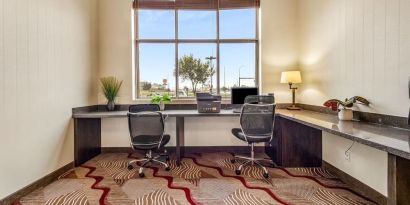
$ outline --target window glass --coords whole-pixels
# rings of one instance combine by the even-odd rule
[[[178,30],[179,28],[178,34],[180,39],[216,39],[216,11],[201,11],[179,10],[178,13]]]
[[[191,97],[195,96],[195,92],[207,92],[216,93],[217,84],[216,77],[216,44],[179,44],[179,57],[178,55],[179,62],[179,97]]]
[[[230,44],[221,44],[220,47],[220,87],[221,91],[220,92],[222,96],[229,97],[230,95],[230,89],[233,87],[255,87],[256,85],[255,69],[256,65],[255,52],[255,43],[242,43],[234,44],[228,43]]]
[[[139,39],[175,39],[175,10],[139,10],[138,13]]]
[[[144,43],[139,45],[139,76],[140,74],[139,89],[140,97],[148,97],[154,94],[162,94],[166,93],[172,96],[175,96],[175,79],[174,75],[175,65],[175,44],[146,44]]]
[[[139,9],[137,13],[138,27],[136,35],[138,39],[137,43],[138,57],[137,68],[138,78],[136,83],[139,98],[148,98],[154,94],[169,94],[174,97],[194,97],[196,92],[210,92],[214,94],[219,93],[225,97],[230,97],[230,88],[235,87],[256,87],[256,53],[255,49],[258,44],[256,33],[256,8],[243,9],[232,9],[235,7],[225,7],[218,12],[213,10],[177,10],[178,18],[175,23],[175,10],[149,9]],[[179,73],[176,77],[177,60]],[[224,42],[223,39],[230,39],[229,43]],[[219,24],[219,40],[217,33]],[[218,51],[220,59],[217,59]],[[216,68],[219,62],[220,67]]]
[[[242,38],[247,39],[252,39],[256,38],[256,9],[240,9],[224,10],[220,10],[220,39],[238,39]]]

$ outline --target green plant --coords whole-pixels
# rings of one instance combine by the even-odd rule
[[[331,99],[325,102],[324,105],[324,106],[328,107],[334,111],[338,111],[340,106],[341,107],[344,109],[353,107],[354,104],[357,103],[363,104],[367,106],[369,106],[370,102],[366,99],[362,97],[358,96],[355,96],[349,99],[346,98],[345,101],[343,101],[336,99]]]
[[[200,58],[195,58],[192,53],[189,55],[185,55],[179,59],[179,76],[183,81],[187,80],[191,81],[192,88],[192,92],[195,94],[196,93],[198,84],[204,84],[215,74],[215,70],[213,69],[210,61],[204,62],[202,62]]]
[[[152,84],[147,82],[144,82],[142,86],[142,89],[147,91],[151,89],[152,88]]]
[[[109,77],[104,77],[100,79],[100,81],[102,85],[102,90],[104,94],[104,95],[109,102],[113,102],[117,96],[120,89],[123,81],[120,81],[116,78],[111,76]]]
[[[162,103],[167,104],[171,102],[172,101],[171,97],[167,94],[159,95],[161,94],[156,94],[151,97],[151,103],[157,104],[161,104]]]

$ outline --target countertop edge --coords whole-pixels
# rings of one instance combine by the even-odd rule
[[[398,156],[408,159],[410,159],[410,153],[391,147],[381,144],[364,139],[350,134],[339,131],[334,130],[312,123],[281,113],[276,113],[276,115],[286,119],[294,121],[310,127],[330,133],[362,144],[367,145],[376,149]],[[82,119],[86,118],[90,119],[103,118],[121,118],[126,117],[127,111],[116,111],[111,114],[103,113],[98,114],[82,113],[73,113],[72,118],[75,119]],[[218,115],[218,113],[212,113],[208,114],[204,113],[198,113],[194,114],[187,114],[180,117],[210,117],[214,116],[231,117],[239,116],[241,113],[226,113]],[[403,128],[398,128],[390,127],[393,129],[401,129]],[[170,117],[176,117],[171,114]],[[325,115],[329,114],[319,113]],[[318,113],[317,111],[313,113]]]

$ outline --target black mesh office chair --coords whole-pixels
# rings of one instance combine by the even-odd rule
[[[272,95],[251,95],[246,97],[244,103],[253,104],[274,104],[274,96]]]
[[[170,139],[170,135],[164,134],[164,118],[161,112],[159,112],[160,108],[158,105],[150,104],[139,104],[130,106],[128,115],[129,129],[131,140],[131,146],[133,150],[146,150],[147,152],[144,158],[136,160],[133,160],[128,163],[128,169],[133,169],[133,164],[138,162],[142,164],[139,170],[139,176],[144,177],[143,167],[148,163],[156,162],[161,164],[165,166],[165,170],[169,171],[170,169],[168,164],[164,162],[159,160],[160,157],[165,156],[167,161],[170,159],[167,153],[154,156],[151,151],[161,149],[168,143]]]
[[[270,178],[267,169],[259,161],[267,161],[271,162],[270,159],[259,158],[255,158],[254,153],[254,144],[259,143],[264,143],[269,142],[273,139],[274,123],[274,118],[276,105],[274,104],[274,100],[273,96],[248,96],[245,100],[245,104],[243,105],[240,118],[240,122],[241,128],[236,128],[232,129],[232,134],[239,139],[246,142],[251,145],[251,157],[239,156],[235,155],[231,162],[234,163],[235,159],[239,159],[244,160],[241,164],[237,170],[235,170],[236,174],[240,176],[242,167],[250,163],[258,165],[264,170],[263,176],[266,178]]]

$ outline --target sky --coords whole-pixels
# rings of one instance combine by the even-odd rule
[[[158,83],[162,83],[163,79],[168,79],[169,85],[171,89],[175,89],[175,79],[174,75],[175,63],[175,44],[153,44],[141,43],[139,47],[140,54],[139,58],[141,81],[146,81]],[[230,87],[238,83],[239,69],[241,73],[241,77],[255,77],[255,46],[252,42],[243,44],[220,44],[220,82],[222,86]],[[216,11],[200,11],[180,10],[178,14],[179,39],[215,39],[217,35],[216,32]],[[139,39],[174,39],[175,35],[174,24],[175,14],[173,10],[139,10]],[[220,10],[220,39],[227,39],[254,38],[255,34],[255,9],[240,9],[236,10]],[[209,43],[180,43],[178,59],[185,55],[193,54],[197,58],[201,58],[204,62],[206,57],[212,56],[216,56],[217,44]],[[179,79],[181,90],[184,86],[191,87],[190,82]],[[216,74],[213,81],[214,87],[216,87]],[[214,59],[215,69],[216,63]]]

